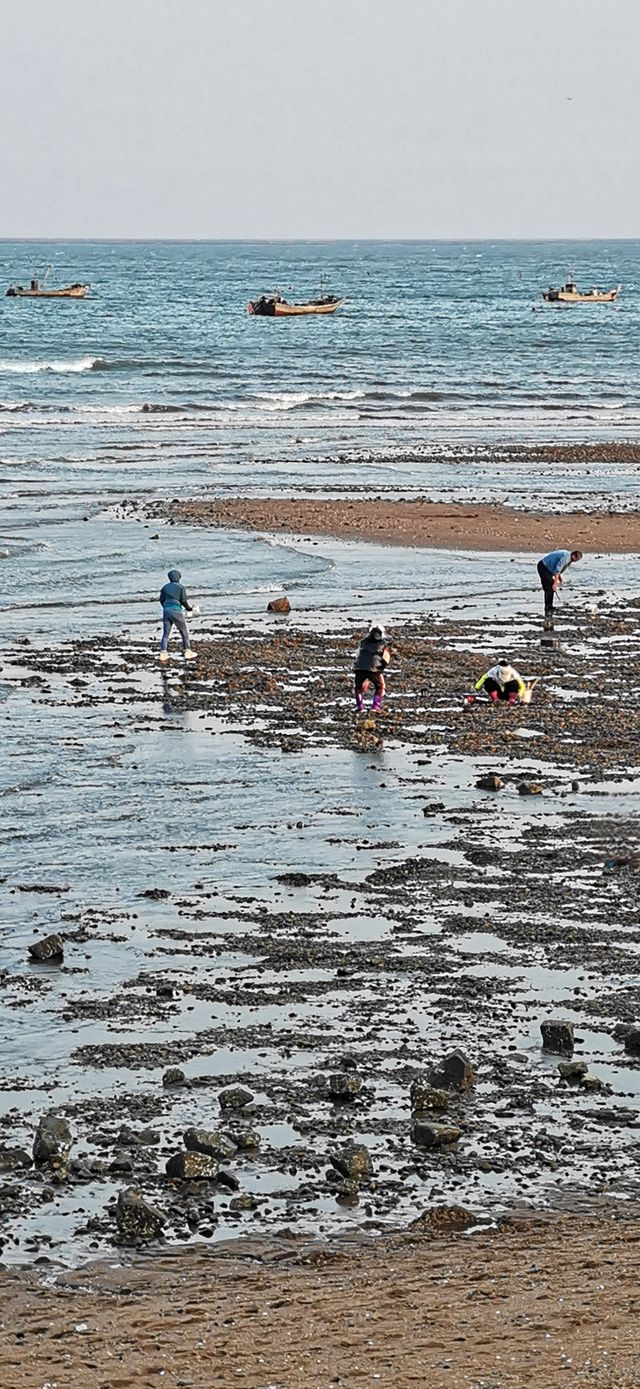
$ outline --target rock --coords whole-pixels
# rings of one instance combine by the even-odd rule
[[[489,773],[481,776],[476,782],[476,787],[479,789],[494,791],[498,791],[503,788],[504,784],[500,776],[494,773]]]
[[[246,1211],[255,1209],[258,1203],[256,1197],[247,1193],[233,1198],[229,1202],[229,1211]]]
[[[252,1103],[254,1096],[249,1090],[239,1085],[228,1087],[219,1092],[218,1101],[222,1110],[235,1110],[242,1109]]]
[[[418,1077],[413,1080],[410,1089],[410,1102],[412,1111],[432,1110],[443,1110],[447,1108],[452,1098],[451,1093],[445,1090],[434,1087],[424,1078]]]
[[[624,1039],[624,1045],[625,1051],[629,1054],[635,1055],[640,1054],[640,1027],[634,1026],[626,1032]]]
[[[267,611],[279,613],[289,613],[291,610],[291,605],[289,599],[285,596],[271,600],[267,605]]]
[[[467,1057],[460,1049],[456,1049],[442,1060],[429,1074],[429,1082],[435,1089],[465,1091],[474,1086],[476,1077],[474,1069]]]
[[[253,1150],[258,1149],[261,1145],[261,1135],[254,1130],[248,1129],[235,1131],[229,1135],[231,1142],[240,1150]]]
[[[334,1168],[342,1175],[357,1182],[365,1179],[372,1175],[373,1167],[370,1153],[366,1145],[350,1142],[342,1146],[339,1151],[330,1155],[330,1161]]]
[[[424,1120],[415,1120],[412,1129],[412,1136],[414,1143],[427,1148],[436,1148],[455,1143],[462,1137],[462,1130],[453,1124],[442,1124]]]
[[[219,1183],[229,1189],[234,1191],[239,1189],[240,1183],[237,1177],[226,1169],[219,1168],[218,1179]]]
[[[572,1082],[579,1082],[587,1075],[588,1070],[587,1062],[576,1060],[571,1061],[563,1061],[558,1064],[558,1070],[561,1077],[566,1080]]]
[[[0,1146],[0,1172],[5,1172],[28,1168],[32,1166],[32,1158],[26,1150],[20,1147]]]
[[[169,890],[157,887],[142,891],[138,896],[152,900],[164,900],[169,898],[170,894]]]
[[[191,1127],[183,1133],[183,1139],[186,1149],[192,1151],[201,1153],[220,1160],[234,1156],[238,1145],[229,1138],[218,1132],[200,1128]]]
[[[574,1048],[574,1026],[570,1021],[562,1020],[547,1020],[542,1022],[540,1026],[543,1050],[560,1054],[572,1055]]]
[[[186,1084],[186,1078],[184,1073],[179,1067],[170,1067],[163,1073],[162,1080],[163,1087],[176,1087]]]
[[[596,1076],[590,1073],[586,1073],[579,1082],[582,1089],[593,1092],[606,1090],[610,1094],[612,1088]]]
[[[116,1209],[116,1222],[119,1234],[119,1243],[125,1244],[151,1240],[161,1237],[165,1221],[163,1215],[144,1200],[138,1188],[130,1187],[119,1193]]]
[[[470,1228],[478,1223],[478,1218],[475,1214],[463,1207],[456,1205],[441,1205],[426,1211],[410,1223],[408,1228],[430,1234],[445,1234]]]
[[[169,1177],[187,1180],[217,1179],[219,1171],[219,1165],[215,1158],[199,1151],[186,1150],[175,1153],[166,1161],[165,1170]]]
[[[150,1128],[134,1129],[127,1125],[122,1125],[117,1136],[117,1141],[118,1145],[126,1147],[149,1146],[153,1146],[159,1143],[160,1137],[158,1132]]]
[[[362,1084],[360,1077],[353,1073],[336,1072],[331,1074],[328,1079],[328,1085],[331,1099],[337,1102],[352,1102],[360,1092]]]
[[[543,792],[543,788],[541,784],[532,782],[521,782],[518,787],[518,791],[520,795],[541,795]]]
[[[57,1164],[65,1164],[68,1159],[73,1140],[71,1130],[66,1120],[54,1111],[50,1111],[40,1119],[33,1143],[33,1162],[39,1165],[50,1163]]]
[[[42,963],[62,963],[64,956],[64,949],[63,942],[60,936],[54,933],[47,936],[29,946],[29,954],[33,962]]]

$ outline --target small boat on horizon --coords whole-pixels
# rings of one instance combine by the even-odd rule
[[[280,295],[280,291],[276,289],[272,295],[263,295],[248,304],[248,313],[257,316],[279,317],[307,315],[322,315],[333,314],[345,300],[335,295],[328,295],[321,293],[318,298],[300,303],[290,303]]]
[[[4,297],[19,298],[45,298],[84,299],[90,287],[90,283],[82,283],[78,282],[55,289],[47,287],[46,280],[52,267],[48,266],[41,283],[37,277],[32,278],[28,287],[21,285],[9,286]]]
[[[551,287],[541,293],[543,300],[549,303],[610,303],[615,301],[622,287],[621,284],[609,290],[604,291],[593,288],[586,292],[580,291],[572,278],[566,281],[565,285],[559,288]]]

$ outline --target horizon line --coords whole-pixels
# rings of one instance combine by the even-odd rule
[[[94,244],[114,245],[139,244],[212,245],[244,244],[261,245],[337,245],[360,244],[378,245],[427,244],[448,245],[479,244],[584,244],[596,242],[633,244],[640,241],[640,236],[518,236],[384,237],[358,236],[328,237],[208,237],[128,236],[108,237],[94,236],[15,236],[0,236],[0,245],[16,244],[27,245]]]

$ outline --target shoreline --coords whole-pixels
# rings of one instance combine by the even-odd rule
[[[317,535],[389,545],[476,551],[530,551],[538,556],[553,548],[582,549],[586,554],[603,553],[635,554],[640,550],[640,512],[604,513],[582,511],[559,514],[526,512],[502,505],[438,503],[418,499],[413,501],[283,498],[236,498],[221,500],[194,499],[171,503],[167,511],[172,522],[296,535]]]
[[[280,1237],[212,1251],[198,1247],[185,1255],[158,1251],[119,1267],[99,1264],[60,1274],[53,1285],[43,1286],[34,1272],[3,1270],[0,1277],[6,1315],[0,1339],[0,1362],[13,1389],[29,1389],[63,1373],[65,1389],[155,1383],[160,1374],[169,1383],[200,1389],[223,1389],[236,1380],[250,1389],[322,1389],[329,1384],[379,1383],[403,1389],[427,1383],[435,1389],[468,1389],[471,1384],[542,1389],[561,1381],[565,1389],[630,1389],[637,1381],[636,1299],[637,1213],[609,1208],[595,1215],[521,1216],[467,1236],[460,1232],[465,1212],[442,1208],[397,1236],[328,1244]]]

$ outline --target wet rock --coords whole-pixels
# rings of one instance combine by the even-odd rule
[[[239,1110],[245,1108],[254,1101],[254,1094],[240,1085],[228,1087],[219,1092],[218,1099],[219,1104],[222,1110]]]
[[[568,1020],[545,1020],[540,1025],[543,1050],[559,1054],[573,1055],[574,1047],[574,1025]]]
[[[452,1096],[450,1092],[431,1085],[427,1079],[418,1077],[413,1080],[410,1089],[410,1102],[412,1111],[435,1110],[445,1110],[451,1102]]]
[[[336,1072],[330,1075],[328,1079],[329,1092],[332,1100],[336,1102],[351,1102],[357,1098],[362,1086],[361,1078],[353,1073]]]
[[[228,1136],[237,1149],[242,1150],[257,1150],[261,1145],[261,1136],[257,1131],[249,1129],[243,1129],[245,1130],[235,1131]]]
[[[31,960],[38,963],[62,963],[64,956],[64,946],[61,937],[55,933],[47,936],[35,942],[28,947]]]
[[[558,1063],[558,1071],[561,1077],[567,1081],[578,1083],[588,1074],[588,1067],[586,1062],[578,1060],[571,1060]]]
[[[187,1180],[217,1179],[219,1171],[218,1161],[213,1157],[199,1151],[186,1150],[175,1153],[168,1159],[165,1165],[165,1171],[169,1177]]]
[[[229,1211],[248,1211],[256,1209],[258,1203],[255,1196],[246,1193],[232,1198],[229,1202]]]
[[[414,1143],[427,1148],[436,1148],[456,1143],[462,1135],[461,1129],[453,1124],[442,1124],[425,1120],[415,1120],[412,1129],[412,1136]]]
[[[289,599],[285,596],[283,596],[269,601],[267,605],[267,611],[279,613],[289,613],[291,610],[291,605]]]
[[[477,1223],[477,1216],[466,1208],[456,1205],[441,1205],[426,1211],[410,1223],[410,1229],[432,1234],[444,1234],[468,1229]]]
[[[163,1073],[162,1080],[163,1087],[177,1087],[186,1084],[186,1078],[184,1072],[179,1067],[170,1067]]]
[[[116,1221],[120,1244],[131,1244],[160,1238],[165,1221],[163,1215],[143,1199],[142,1193],[136,1188],[130,1187],[119,1193],[116,1209]]]
[[[476,1077],[474,1069],[470,1061],[460,1049],[456,1049],[446,1057],[429,1073],[429,1082],[435,1089],[452,1090],[463,1092],[474,1086]]]
[[[169,898],[170,894],[169,890],[158,887],[145,890],[138,894],[141,897],[153,900],[164,900]]]
[[[234,1191],[239,1189],[240,1183],[237,1177],[226,1169],[220,1168],[218,1174],[218,1180],[220,1184],[230,1190]]]
[[[229,1138],[219,1132],[200,1128],[191,1127],[184,1132],[183,1139],[186,1149],[194,1152],[198,1152],[220,1160],[232,1157],[235,1153],[238,1145]]]
[[[117,1144],[124,1147],[153,1146],[158,1144],[160,1140],[160,1136],[158,1132],[150,1128],[134,1129],[127,1125],[122,1125],[119,1131],[117,1139]]]
[[[518,787],[518,791],[520,795],[525,796],[541,795],[543,792],[543,787],[541,784],[532,782],[521,782]]]
[[[3,1146],[0,1146],[0,1172],[5,1172],[28,1168],[32,1166],[32,1158],[26,1150],[20,1147]]]
[[[476,787],[479,789],[494,791],[498,791],[503,788],[504,783],[500,776],[494,773],[488,773],[481,776],[476,782]]]
[[[358,1182],[354,1180],[340,1182],[336,1189],[335,1196],[336,1202],[344,1206],[358,1206],[360,1198]]]
[[[587,1073],[581,1079],[580,1084],[582,1089],[590,1092],[601,1091],[606,1091],[611,1093],[611,1087],[609,1086],[598,1077],[591,1073]]]
[[[366,1145],[350,1142],[342,1146],[338,1152],[330,1154],[330,1161],[334,1168],[343,1176],[356,1182],[364,1180],[371,1176],[373,1172],[373,1166],[370,1153]]]
[[[632,1026],[626,1033],[624,1037],[624,1048],[627,1053],[633,1055],[640,1055],[640,1027]]]
[[[37,1165],[50,1164],[66,1164],[73,1140],[71,1130],[65,1118],[52,1110],[40,1119],[33,1143],[33,1160]]]

